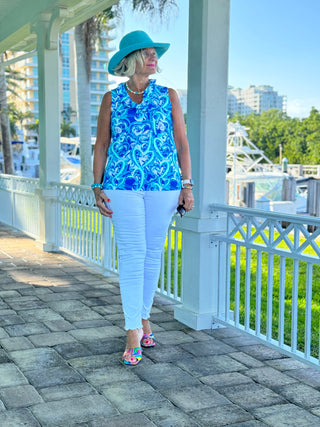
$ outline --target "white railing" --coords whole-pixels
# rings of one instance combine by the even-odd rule
[[[289,164],[288,167],[288,172],[297,178],[303,176],[307,176],[305,177],[312,176],[318,178],[320,178],[320,166],[318,165],[309,165],[293,164]]]
[[[118,274],[119,270],[118,255],[112,225],[110,220],[101,216],[95,205],[95,199],[92,191],[89,187],[85,186],[56,183],[54,186],[57,193],[57,207],[58,213],[57,217],[60,218],[61,224],[57,229],[60,233],[57,236],[57,246],[67,252],[80,257],[103,268],[106,273],[111,273]],[[166,244],[166,249],[162,255],[161,271],[158,291],[163,295],[171,298],[177,301],[181,301],[181,275],[179,266],[181,265],[181,231],[177,230],[174,223],[169,228]]]
[[[296,178],[314,176],[312,177],[320,178],[320,165],[312,165],[292,164],[288,164],[287,169],[288,173],[292,175]],[[282,171],[282,165],[276,164],[261,163],[253,167],[254,171],[269,172],[277,172]]]
[[[320,219],[293,215],[283,215],[276,213],[213,204],[210,208],[213,216],[225,218],[226,224],[226,233],[221,235],[211,235],[211,241],[219,246],[221,278],[219,285],[219,309],[216,317],[226,323],[255,335],[268,344],[304,360],[319,365],[320,355],[319,347],[320,251],[319,245],[320,227]]]
[[[38,192],[39,184],[37,179],[20,177],[2,174],[1,173],[0,178],[0,221],[20,230],[31,236],[31,237],[38,238],[40,234],[39,213],[39,197]]]
[[[89,187],[62,183],[54,183],[50,187],[55,195],[52,205],[56,211],[56,219],[57,217],[55,244],[56,247],[87,261],[102,268],[105,274],[119,274],[118,255],[111,221],[107,218],[101,216],[95,205],[95,201],[93,193]],[[0,221],[20,230],[34,238],[38,239],[40,235],[40,203],[39,180],[29,178],[0,174]],[[181,301],[181,246],[182,234],[173,223],[169,229],[166,244],[166,248],[162,255],[161,270],[158,291],[163,295],[179,302]]]
[[[181,262],[181,253],[183,233],[176,225],[174,221],[169,227],[164,252],[162,253],[161,264],[161,269],[158,292],[163,295],[172,299],[178,302],[181,302],[182,291]]]
[[[274,213],[235,207],[212,205],[211,210],[226,219],[226,234],[212,235],[211,240],[219,245],[220,255],[221,280],[219,284],[219,309],[217,317],[225,322],[255,335],[268,343],[315,363],[319,362],[319,321],[320,251],[319,247],[320,231],[320,219],[293,215],[283,215]],[[74,254],[101,267],[107,272],[119,273],[116,247],[111,222],[100,215],[95,205],[93,194],[88,187],[64,184],[54,184],[58,217],[56,245],[70,254]],[[38,180],[32,179],[1,175],[0,180],[1,221],[21,230],[36,238],[39,236],[39,211]],[[169,228],[165,251],[162,257],[162,265],[159,286],[159,293],[181,302],[181,251],[182,231],[173,224]]]
[[[220,218],[225,225],[225,233],[210,235],[211,244],[219,248],[219,283],[217,319],[254,335],[266,343],[281,350],[311,363],[319,365],[320,355],[320,329],[319,325],[320,303],[320,218],[283,214],[223,205],[211,205],[210,209],[212,218]],[[100,215],[95,205],[93,194],[88,187],[57,183],[52,185],[57,222],[56,246],[67,252],[78,256],[103,268],[106,273],[118,273],[118,264],[117,253],[111,222]],[[39,237],[40,200],[38,188],[38,180],[4,175],[0,175],[0,221],[19,229],[36,238]],[[181,254],[183,231],[173,223],[169,229],[165,250],[162,257],[162,264],[159,288],[160,293],[177,301],[182,301]]]
[[[118,273],[118,269],[117,254],[113,232],[110,220],[101,216],[95,205],[95,199],[92,191],[88,186],[72,185],[57,182],[54,186],[57,196],[56,204],[57,210],[57,217],[60,222],[60,226],[56,228],[58,232],[57,239],[57,246],[67,252],[75,255],[103,268],[106,273]]]

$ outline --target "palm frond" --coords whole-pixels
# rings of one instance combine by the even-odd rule
[[[178,6],[176,0],[131,0],[131,5],[133,10],[138,12],[145,13],[150,13],[154,18],[157,14],[162,22],[167,14],[168,15],[174,9],[178,10]]]
[[[86,48],[86,67],[88,78],[90,80],[91,68],[91,59],[96,45],[102,45],[102,33],[110,20],[120,21],[123,17],[123,8],[129,6],[134,11],[151,14],[152,17],[159,16],[161,22],[164,20],[165,16],[172,12],[172,8],[178,10],[177,0],[123,0],[106,9],[88,20],[80,24]]]

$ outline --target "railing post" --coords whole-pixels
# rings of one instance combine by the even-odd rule
[[[301,164],[299,164],[298,167],[298,177],[303,177],[304,175],[303,165]]]
[[[40,238],[37,242],[37,245],[43,250],[49,252],[58,250],[60,244],[61,236],[61,221],[58,216],[57,201],[57,192],[55,188],[51,187],[52,188],[48,187],[44,189],[37,189],[36,194],[39,198],[39,208],[40,234]]]

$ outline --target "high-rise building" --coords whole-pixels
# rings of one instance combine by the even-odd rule
[[[259,114],[270,109],[277,109],[281,111],[286,112],[287,105],[286,100],[287,102],[286,96],[280,95],[276,92],[272,86],[264,85],[258,86],[250,85],[247,89],[235,88],[229,85],[228,92],[228,113],[231,117],[236,113],[243,115],[247,115],[253,112],[254,113]]]
[[[76,62],[76,57],[74,35],[74,30],[72,29],[61,35],[60,76],[60,111],[65,112],[61,115],[72,122],[78,136],[77,109]],[[109,60],[109,53],[114,49],[109,46],[109,42],[115,38],[110,35],[111,27],[107,27],[101,38],[101,44],[98,51],[93,53],[91,68],[90,88],[91,110],[91,135],[96,137],[97,123],[97,119],[102,98],[105,92],[109,90],[109,85],[113,83],[108,77],[107,68]],[[39,118],[38,85],[38,67],[37,56],[34,56],[22,62],[16,63],[13,68],[25,76],[25,80],[19,84],[18,95],[14,100],[22,111],[31,111],[34,115],[35,120]],[[33,131],[27,131],[27,138],[32,138],[37,134]]]

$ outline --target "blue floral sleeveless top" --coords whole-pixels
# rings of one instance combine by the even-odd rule
[[[112,102],[111,107],[111,141],[108,151],[108,159],[104,175],[103,188],[107,190],[163,191],[165,190],[181,190],[181,181],[176,148],[174,143],[171,110],[171,104],[167,88],[156,84],[155,80],[151,80],[143,95],[143,100],[141,104],[134,103],[126,91],[125,84],[121,83],[117,88],[111,91]]]

